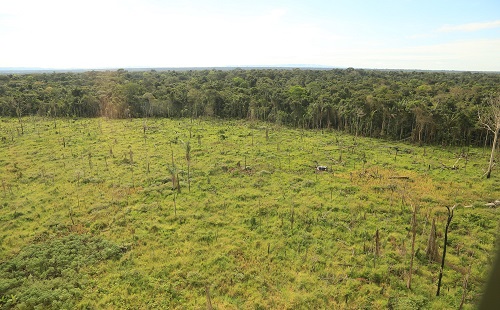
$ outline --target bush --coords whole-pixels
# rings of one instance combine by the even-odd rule
[[[401,309],[410,309],[415,310],[422,309],[426,309],[428,304],[428,299],[422,296],[403,296],[399,297],[390,297],[388,303],[388,309],[392,309],[396,310]]]
[[[50,309],[71,309],[76,301],[80,299],[83,277],[79,272],[81,268],[106,260],[119,258],[123,252],[119,246],[103,239],[87,235],[77,235],[73,234],[57,239],[28,246],[6,262],[0,265],[0,296],[11,296],[0,300],[0,307],[5,308],[17,307],[22,308],[33,308],[40,307]]]

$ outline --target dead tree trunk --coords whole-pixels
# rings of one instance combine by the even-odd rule
[[[212,310],[213,308],[211,303],[210,290],[208,285],[207,284],[205,288],[206,294],[206,306],[207,310]]]
[[[489,132],[493,133],[493,140],[491,153],[489,163],[488,169],[486,173],[486,177],[490,178],[492,170],[494,165],[494,161],[496,145],[498,142],[498,135],[500,131],[500,96],[492,97],[487,100],[488,110],[485,112],[479,112],[479,121],[482,126]]]
[[[411,256],[409,274],[409,278],[407,284],[407,288],[411,290],[411,285],[413,268],[413,264],[415,253],[415,249],[414,251],[415,246],[416,230],[416,219],[417,207],[413,207],[412,220],[412,237]]]
[[[463,284],[463,292],[461,302],[459,308],[459,310],[461,310],[462,309],[465,302],[466,297],[467,293],[467,289],[469,278],[470,273],[471,269],[471,268],[470,264],[466,275],[465,276]]]
[[[187,170],[187,174],[188,188],[189,193],[190,191],[190,162],[191,158],[190,154],[191,150],[190,142],[188,141],[185,146],[186,148],[186,152]]]
[[[19,100],[12,99],[13,103],[15,107],[16,114],[21,128],[21,134],[24,134],[24,127],[22,117],[23,111],[24,109]]]
[[[177,173],[176,179],[177,181],[177,185],[176,183],[177,188],[177,192],[180,193],[181,193],[181,189],[180,184],[179,174]]]
[[[442,259],[441,264],[440,272],[439,276],[438,285],[436,296],[440,296],[440,291],[442,278],[445,261],[446,252],[447,244],[447,237],[449,226],[453,217],[454,210],[455,206],[451,208],[447,206],[446,207],[448,211],[448,217],[446,226],[445,230],[444,243]]]
[[[173,196],[174,212],[174,217],[176,217],[176,198],[177,194],[174,192]]]
[[[374,269],[376,266],[376,261],[380,254],[380,238],[379,231],[377,228],[375,235],[375,241],[374,264]]]
[[[428,258],[429,262],[437,261],[438,259],[438,249],[436,241],[437,235],[436,230],[435,219],[433,219],[431,227],[431,230],[429,234],[428,243],[426,253],[426,257]]]
[[[495,150],[498,139],[498,135],[500,130],[500,125],[495,131],[493,140],[491,153],[489,163],[488,169],[486,175],[487,178],[490,178],[491,174],[494,164]]]

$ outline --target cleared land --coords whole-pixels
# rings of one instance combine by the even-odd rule
[[[24,135],[17,119],[0,118],[0,167],[1,189],[0,222],[0,305],[4,308],[31,308],[35,306],[62,308],[202,308],[209,303],[215,308],[298,309],[328,308],[379,309],[458,308],[463,298],[466,308],[472,309],[479,299],[493,258],[500,217],[498,208],[483,206],[499,198],[500,181],[495,172],[491,179],[482,178],[489,157],[489,148],[460,148],[420,146],[352,136],[333,131],[291,129],[258,122],[178,119],[55,119],[32,117],[23,119]],[[430,262],[426,254],[432,222],[436,221],[438,253],[441,257],[448,206],[457,205],[450,227],[441,296],[435,297],[441,260]],[[412,253],[412,211],[417,207],[411,289],[407,289]],[[316,165],[328,165],[328,171],[317,172]],[[464,296],[464,280],[467,276],[468,282]]]

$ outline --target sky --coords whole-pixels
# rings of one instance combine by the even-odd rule
[[[184,0],[0,0],[0,68],[100,69],[105,68],[237,67],[297,65],[389,69],[500,71],[500,0],[312,0],[302,1],[244,0]]]

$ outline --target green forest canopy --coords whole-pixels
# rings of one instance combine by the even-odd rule
[[[478,113],[483,107],[486,98],[496,93],[500,84],[500,73],[366,70],[348,68],[327,70],[279,69],[257,69],[161,71],[130,71],[123,70],[56,73],[12,74],[0,75],[0,115],[15,117],[34,115],[53,117],[103,117],[116,118],[139,117],[200,117],[204,116],[224,118],[255,119],[286,125],[308,128],[332,128],[359,135],[392,139],[409,139],[415,142],[454,145],[478,145],[490,139],[478,122]]]

